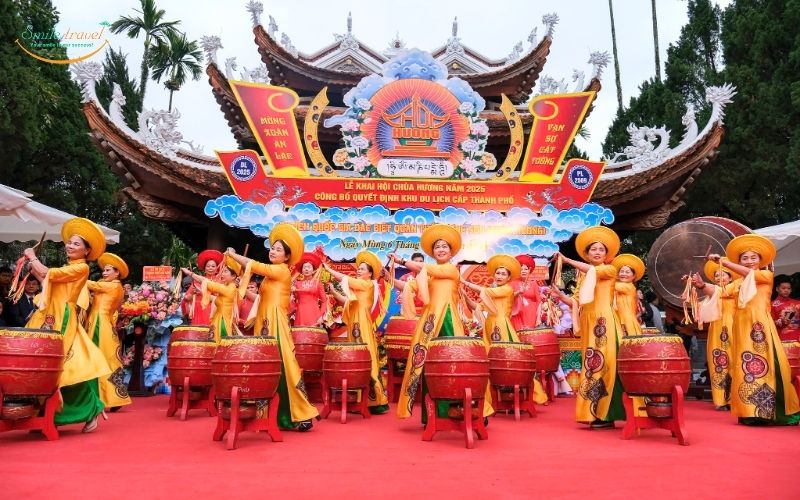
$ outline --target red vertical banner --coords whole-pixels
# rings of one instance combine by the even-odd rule
[[[294,110],[300,101],[298,95],[289,88],[243,82],[231,81],[230,85],[254,135],[258,142],[274,176],[279,177],[293,177],[309,175],[300,136],[294,116]]]
[[[235,151],[215,151],[215,152],[228,180],[236,195],[243,200],[253,200],[261,193],[257,193],[264,188],[266,177],[266,170],[257,153],[252,150],[239,150]]]
[[[541,95],[535,98],[528,105],[534,119],[519,179],[524,182],[548,182],[552,181],[564,158],[595,96],[595,92],[579,92],[568,94]]]

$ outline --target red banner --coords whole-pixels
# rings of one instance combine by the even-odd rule
[[[307,166],[293,110],[299,103],[299,96],[292,89],[261,84],[231,81],[230,85],[257,141],[264,153],[272,173],[275,177],[308,176]]]
[[[168,282],[172,277],[173,268],[170,266],[143,266],[142,281],[147,282]]]
[[[249,200],[258,195],[259,190],[265,188],[264,181],[266,178],[266,171],[262,163],[258,154],[252,150],[238,150],[236,151],[215,151],[219,161],[222,166],[226,176],[236,195],[243,200]]]
[[[525,182],[546,182],[552,180],[563,160],[595,96],[595,92],[581,92],[568,94],[541,95],[532,100],[528,107],[534,118],[519,180]]]
[[[471,210],[488,210],[507,211],[514,207],[526,207],[536,211],[549,204],[560,210],[580,206],[589,201],[605,163],[572,158],[568,163],[558,183],[529,183],[514,181],[470,181],[367,178],[318,177],[282,178],[267,177],[261,169],[255,169],[255,177],[241,182],[231,172],[239,173],[238,167],[230,162],[245,161],[241,174],[249,174],[252,170],[249,161],[253,161],[251,151],[250,160],[237,160],[243,155],[238,153],[217,152],[235,192],[241,199],[263,204],[274,198],[280,198],[287,206],[310,202],[322,208],[339,207],[357,208],[379,204],[391,210],[418,207],[438,211],[449,206],[454,206]]]

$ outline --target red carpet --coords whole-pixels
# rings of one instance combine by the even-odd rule
[[[714,411],[709,402],[686,402],[690,447],[678,446],[665,430],[648,430],[632,441],[620,440],[621,430],[590,430],[573,422],[573,399],[558,399],[554,405],[542,408],[538,417],[517,423],[509,416],[491,418],[488,441],[476,441],[474,450],[466,450],[460,433],[439,433],[433,442],[422,442],[418,418],[402,421],[389,414],[366,420],[351,414],[346,425],[339,424],[337,411],[307,434],[284,432],[284,443],[271,443],[265,434],[243,433],[237,450],[227,452],[223,443],[211,441],[215,420],[196,410],[185,423],[165,416],[167,397],[136,398],[133,406],[114,414],[94,434],[82,435],[79,426],[63,427],[59,441],[47,442],[42,437],[17,431],[0,434],[0,486],[3,498],[208,498],[270,498],[270,494],[282,494],[289,498],[408,498],[439,494],[440,498],[633,498],[668,498],[680,493],[700,498],[737,498],[760,499],[798,498],[800,487],[797,473],[800,427],[748,428],[737,425],[729,414]]]

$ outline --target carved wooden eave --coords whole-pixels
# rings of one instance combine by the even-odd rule
[[[634,173],[626,176],[610,178],[606,176],[602,176],[592,197],[592,201],[613,209],[615,216],[614,228],[621,230],[649,230],[661,228],[667,223],[670,215],[685,204],[682,200],[687,188],[716,156],[725,130],[720,122],[715,122],[708,133],[682,153],[665,161],[650,169]]]
[[[345,72],[317,67],[290,53],[267,33],[262,26],[258,25],[254,29],[255,41],[263,63],[266,65],[270,80],[275,85],[290,87],[302,96],[314,96],[323,86],[328,86],[329,94],[342,95],[358,84],[367,73]],[[553,39],[549,36],[543,38],[537,46],[518,60],[493,71],[476,74],[459,75],[485,98],[499,97],[503,92],[515,103],[523,103],[529,98],[533,87],[546,62]]]
[[[215,198],[230,192],[230,187],[215,158],[179,151],[176,159],[171,159],[149,148],[116,125],[95,100],[83,104],[83,111],[90,129],[90,137],[126,186],[123,191],[136,201],[146,216],[165,222],[181,222],[202,223],[204,206],[208,198]]]
[[[221,110],[236,141],[241,149],[252,149],[259,150],[257,143],[252,133],[227,79],[216,64],[212,62],[207,66],[206,70],[213,95]]]

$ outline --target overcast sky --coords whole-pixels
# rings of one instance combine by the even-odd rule
[[[333,33],[345,33],[347,13],[352,10],[354,35],[363,43],[382,52],[397,31],[409,47],[431,50],[444,44],[450,36],[453,17],[458,16],[459,36],[464,44],[491,58],[501,58],[509,54],[516,42],[523,41],[527,51],[527,38],[532,28],[537,26],[540,39],[545,31],[540,20],[544,14],[554,12],[560,17],[550,54],[542,74],[569,80],[575,68],[591,74],[588,58],[591,51],[612,51],[608,2],[604,0],[496,0],[488,1],[459,0],[407,0],[400,2],[365,0],[304,0],[300,1],[265,1],[262,22],[266,27],[269,13],[275,18],[281,32],[286,32],[300,52],[311,53],[333,41]],[[217,56],[221,66],[226,58],[236,56],[240,67],[254,67],[261,62],[253,38],[251,22],[243,0],[224,1],[198,0],[157,0],[157,5],[166,11],[166,20],[181,20],[180,28],[195,40],[206,34],[220,36],[223,46]],[[614,10],[624,103],[637,94],[639,85],[655,73],[650,0],[614,0]],[[235,143],[204,74],[200,80],[188,83],[175,95],[173,103],[181,112],[180,129],[185,138],[204,145],[206,154],[212,155],[214,149],[234,149]],[[58,30],[93,30],[100,21],[114,22],[120,15],[134,15],[140,1],[53,0],[61,16]],[[576,139],[578,146],[588,151],[591,158],[596,159],[602,155],[601,145],[616,112],[617,104],[612,60],[602,77],[603,88],[586,123],[591,136],[588,140]],[[676,41],[686,18],[686,0],[657,0],[659,43],[663,71],[668,46]],[[126,52],[132,76],[139,78],[143,40],[108,33],[111,45]],[[167,109],[168,93],[161,84],[150,81],[144,107]],[[70,57],[81,54],[70,48]],[[723,7],[730,1],[718,0]]]

